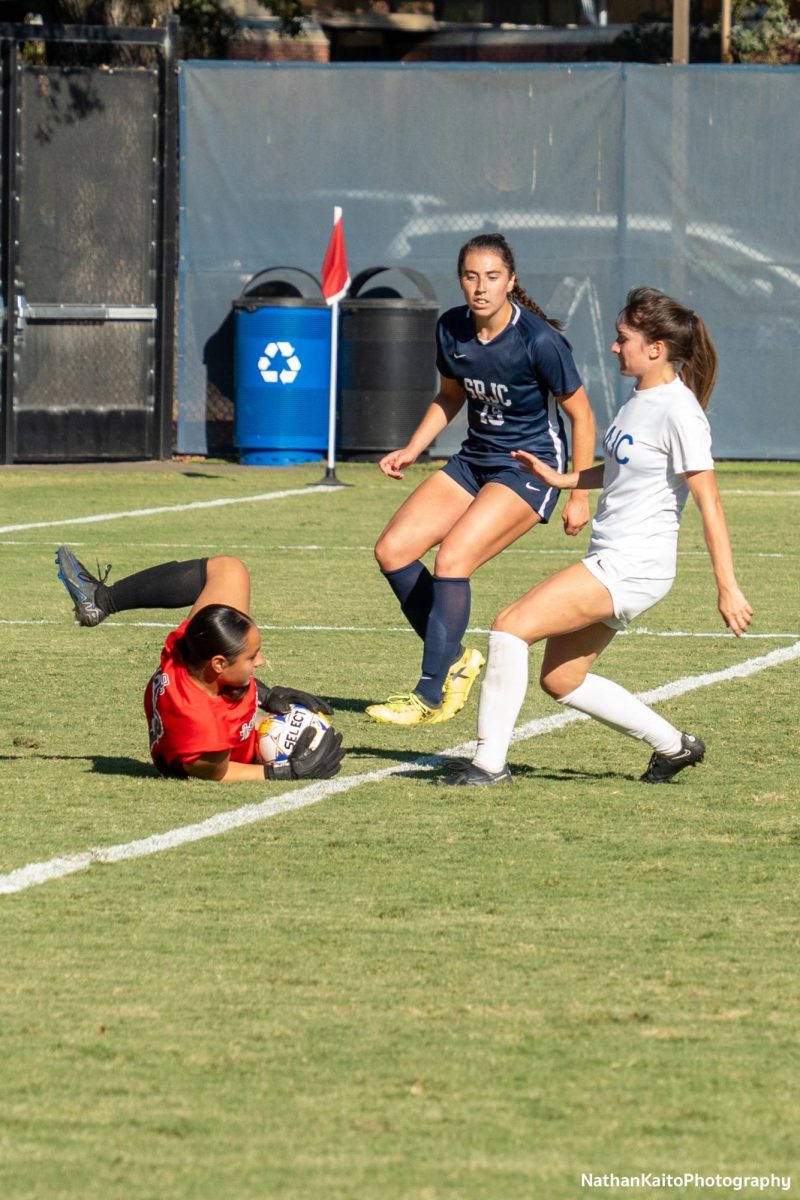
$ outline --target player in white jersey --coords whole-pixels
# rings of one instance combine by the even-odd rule
[[[377,722],[410,725],[446,721],[462,708],[484,662],[483,654],[462,644],[469,617],[472,573],[552,513],[559,497],[558,488],[534,479],[510,456],[513,449],[523,447],[562,472],[566,466],[567,447],[562,411],[571,424],[573,468],[579,471],[593,462],[595,439],[594,419],[567,340],[517,283],[513,253],[501,234],[474,237],[459,251],[458,274],[466,304],[443,313],[437,325],[437,361],[441,388],[406,447],[386,454],[379,466],[390,478],[403,479],[403,469],[414,462],[466,403],[469,421],[468,434],[459,452],[410,495],[381,534],[374,553],[406,617],[423,642],[422,673],[414,689],[367,708],[368,715]],[[565,532],[575,536],[589,520],[587,493],[577,488],[562,512]],[[432,574],[421,560],[431,548],[439,545]]]
[[[656,289],[639,288],[630,292],[617,324],[617,337],[610,349],[618,356],[621,374],[636,379],[635,390],[604,437],[604,464],[569,474],[559,473],[523,450],[513,454],[536,477],[557,487],[603,488],[586,557],[540,584],[499,614],[490,635],[488,663],[480,697],[477,752],[472,762],[456,764],[445,782],[456,785],[494,784],[511,779],[505,756],[527,688],[529,645],[547,638],[540,678],[541,686],[551,697],[651,746],[653,752],[642,782],[666,783],[685,767],[701,761],[706,748],[699,737],[682,732],[619,685],[591,673],[593,663],[619,630],[667,594],[675,575],[678,528],[689,492],[698,505],[718,590],[718,607],[725,624],[737,637],[746,631],[754,613],[736,581],[730,541],[715,478],[709,425],[704,411],[716,379],[717,356],[702,318]]]

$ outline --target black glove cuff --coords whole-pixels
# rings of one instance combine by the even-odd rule
[[[288,761],[284,763],[266,764],[264,767],[264,778],[270,780],[290,780],[294,778],[290,764]]]

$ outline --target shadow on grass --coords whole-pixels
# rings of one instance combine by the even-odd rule
[[[354,746],[344,745],[348,758],[382,759],[408,764],[407,770],[399,769],[394,773],[398,778],[423,779],[434,781],[444,778],[454,765],[468,762],[469,760],[448,755],[395,750],[362,745]],[[635,781],[635,777],[621,772],[584,770],[572,768],[554,769],[544,769],[524,764],[516,765],[512,761],[511,768],[513,779],[518,781],[581,782],[606,780]]]
[[[397,750],[389,748],[361,745],[353,746],[344,741],[343,745],[348,757],[372,759],[384,759],[398,763],[407,762],[411,764],[417,764],[421,762],[429,762],[433,765],[439,765],[444,761],[440,756],[433,754],[426,754],[411,750]]]
[[[226,478],[226,476],[209,472],[193,471],[184,471],[179,473],[186,478],[195,478],[217,480]]]
[[[522,778],[527,777],[541,781],[545,780],[558,782],[602,780],[636,781],[636,776],[616,771],[597,771],[568,768],[552,769],[547,770],[525,765],[515,765],[511,762],[511,770],[514,778]]]
[[[23,753],[16,755],[0,755],[0,761],[40,760],[50,762],[91,762],[93,772],[104,775],[125,775],[152,779],[159,778],[153,764],[123,756],[46,754]]]
[[[429,782],[442,782],[454,764],[468,760],[410,751],[400,752],[385,748],[345,745],[346,758],[382,759],[399,764],[408,763],[408,769],[398,769],[394,774],[398,779],[423,779]],[[92,772],[102,775],[155,779],[161,778],[152,764],[122,756],[90,755],[21,754],[0,755],[0,761],[39,760],[49,762],[87,762],[92,764]],[[526,765],[515,765],[511,763],[513,780],[520,782],[524,780],[557,782],[615,780],[636,782],[636,776],[611,771],[587,771],[568,768],[547,771]]]
[[[361,699],[330,696],[326,694],[323,698],[330,704],[334,711],[334,722],[337,711],[354,712],[363,714],[367,705],[376,702],[374,698],[370,700],[366,699]]]
[[[547,770],[525,765],[516,765],[512,762],[510,766],[513,782],[586,782],[607,780],[620,781],[635,781],[636,777],[618,772],[565,769],[561,770]],[[455,764],[464,763],[470,760],[436,756],[430,756],[432,771],[415,767],[423,756],[415,756],[416,760],[415,766],[406,771],[398,771],[397,775],[402,778],[419,778],[442,783]],[[501,784],[495,786],[502,787],[507,785]]]

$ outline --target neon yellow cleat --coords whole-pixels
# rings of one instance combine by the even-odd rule
[[[412,691],[412,693],[390,696],[385,703],[368,706],[365,711],[370,718],[379,723],[388,723],[408,726],[431,722],[436,719],[442,709],[429,707]]]
[[[456,662],[451,666],[444,685],[442,706],[440,710],[434,710],[434,715],[429,719],[429,723],[440,723],[450,719],[458,713],[466,704],[471,688],[478,677],[485,662],[484,656],[476,649],[467,648]]]

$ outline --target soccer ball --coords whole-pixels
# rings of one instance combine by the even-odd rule
[[[300,705],[292,705],[286,714],[270,714],[258,729],[259,749],[261,760],[266,764],[281,764],[287,761],[297,743],[299,736],[306,728],[311,727],[315,730],[315,735],[310,745],[310,749],[316,747],[330,724],[324,715],[312,711]]]

